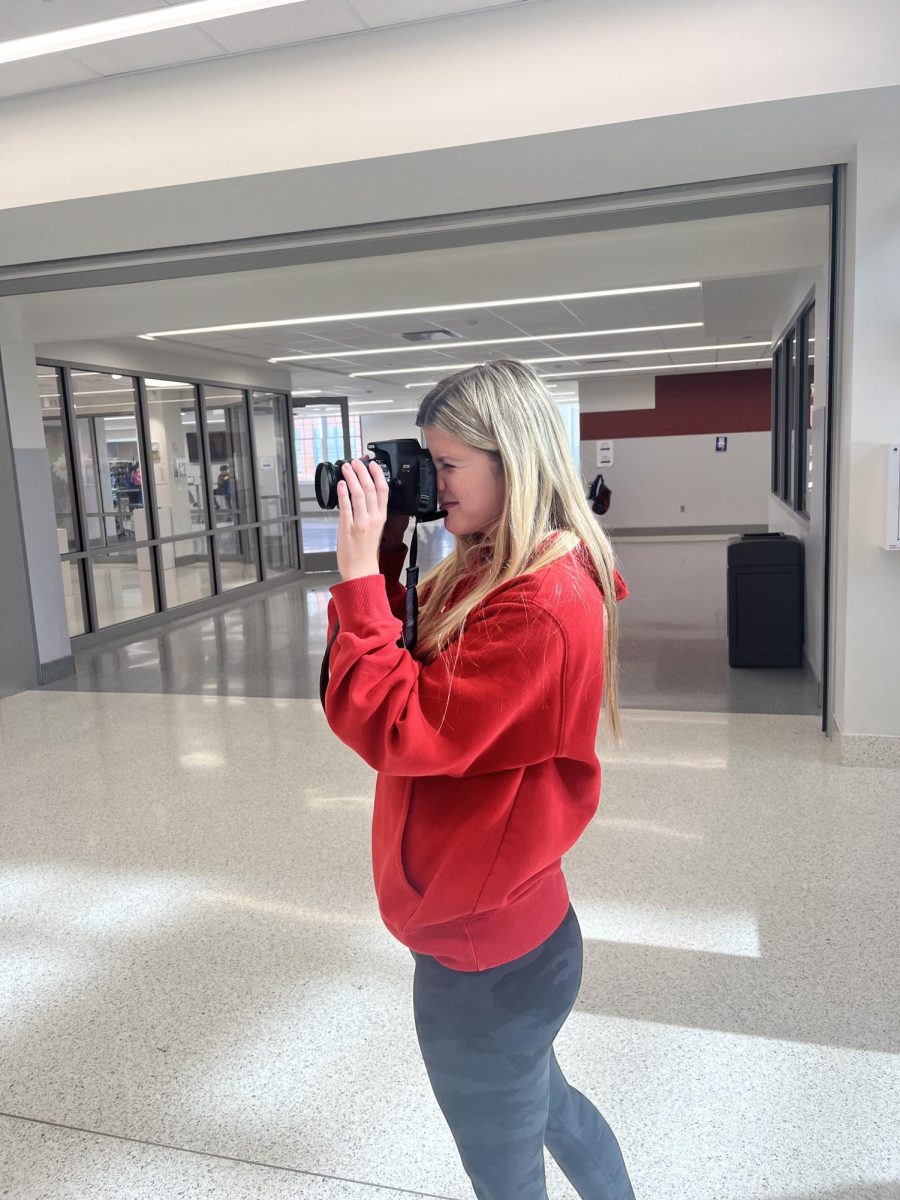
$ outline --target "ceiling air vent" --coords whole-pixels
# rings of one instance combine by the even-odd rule
[[[409,341],[417,343],[438,343],[462,339],[463,335],[444,328],[436,328],[425,330],[417,330],[401,333],[401,337]]]

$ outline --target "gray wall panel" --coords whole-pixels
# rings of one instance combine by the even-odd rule
[[[35,687],[38,682],[37,653],[26,567],[25,554],[5,392],[2,374],[0,370],[0,696],[6,696]]]

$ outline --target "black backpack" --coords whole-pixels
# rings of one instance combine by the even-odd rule
[[[611,495],[611,489],[606,485],[602,474],[598,474],[592,484],[587,499],[592,501],[592,511],[598,515],[604,515],[608,510],[610,505]]]

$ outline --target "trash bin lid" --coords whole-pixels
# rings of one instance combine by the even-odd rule
[[[744,534],[740,538],[729,541],[727,549],[727,562],[729,566],[735,564],[755,566],[795,564],[803,562],[803,541],[796,536],[779,533],[764,533],[760,534]]]

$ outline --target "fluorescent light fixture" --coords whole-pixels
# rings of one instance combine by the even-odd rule
[[[291,396],[319,395],[323,394],[324,389],[301,389],[291,391]]]
[[[394,404],[394,400],[385,400],[364,401],[350,400],[348,405],[352,406],[349,411],[353,412],[353,408],[365,405]],[[320,404],[305,406],[307,412],[322,411],[332,408],[334,405]]]
[[[134,401],[135,393],[131,386],[125,388],[100,390],[86,390],[76,389],[73,393],[73,397],[76,401],[81,398],[87,396],[112,395],[128,398]]]
[[[541,379],[557,379],[561,380],[576,379],[591,376],[643,372],[657,372],[667,370],[678,370],[697,367],[709,367],[716,368],[742,364],[771,365],[772,359],[755,359],[724,360],[718,363],[703,362],[683,363],[625,368],[612,368],[601,370],[591,370],[582,372],[559,375],[541,375]]]
[[[359,413],[358,416],[389,416],[393,413],[419,413],[419,408],[378,408],[372,413]]]
[[[572,361],[589,362],[623,358],[686,353],[707,352],[711,353],[726,349],[742,349],[750,347],[771,347],[771,341],[720,344],[716,346],[697,346],[630,351],[612,351],[599,354],[579,355],[561,355],[521,359],[527,364],[541,364]],[[426,367],[377,370],[350,373],[350,378],[406,374],[424,371],[434,372],[436,366],[432,365]],[[470,368],[482,364],[474,362],[459,364],[450,362],[440,365],[437,369],[448,368],[453,371]]]
[[[703,327],[703,322],[685,323],[551,334],[496,338],[473,341],[457,341],[443,344],[458,348],[462,348],[506,344],[551,341],[580,338],[614,336],[641,333],[677,330]],[[326,359],[348,359],[368,356],[430,351],[434,349],[433,345],[424,344],[409,346],[358,350],[350,349],[343,351],[269,358],[270,363],[319,360]]]
[[[436,380],[428,380],[426,381],[420,381],[413,383],[408,383],[403,385],[405,389],[416,388],[422,388],[435,386],[438,381]]]
[[[0,63],[12,62],[103,43],[157,31],[212,21],[230,16],[279,7],[303,0],[195,0],[193,2],[169,6],[131,15],[10,40],[0,43]]]
[[[151,340],[161,337],[315,324],[333,322],[455,311],[463,311],[616,296],[665,292],[701,288],[700,281],[675,284],[625,288],[542,296],[535,296],[398,309],[325,315],[312,317],[243,323],[153,332],[136,336],[144,340]]]

